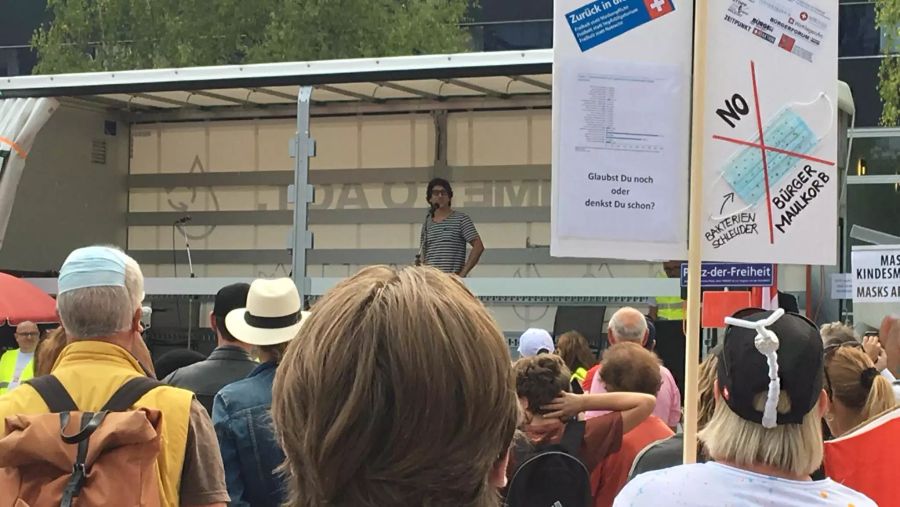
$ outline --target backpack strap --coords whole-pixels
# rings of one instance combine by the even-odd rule
[[[34,388],[43,399],[52,413],[72,412],[78,411],[78,407],[68,392],[58,379],[52,375],[46,375],[30,379],[24,382]]]
[[[112,396],[100,411],[122,412],[127,410],[135,404],[139,399],[152,390],[158,387],[165,385],[160,381],[143,376],[139,376],[126,381]]]
[[[567,453],[581,460],[580,451],[581,446],[585,432],[585,421],[571,421],[566,424],[564,432],[559,444]]]
[[[68,422],[68,413],[61,414],[61,429],[60,433],[64,441],[69,444],[77,443],[76,455],[71,474],[62,493],[60,507],[72,507],[80,493],[86,481],[87,470],[86,461],[90,435],[98,427],[107,413],[103,412],[96,414],[86,411],[82,416],[77,440],[67,438],[64,432]]]

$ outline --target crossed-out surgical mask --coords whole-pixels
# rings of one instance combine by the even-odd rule
[[[760,147],[744,147],[729,159],[724,166],[721,176],[746,205],[746,209],[755,205],[765,196],[765,175]],[[766,145],[774,148],[806,155],[811,153],[821,140],[813,131],[809,125],[795,110],[792,106],[786,106],[770,119],[763,131]],[[775,185],[791,171],[804,161],[794,156],[767,150],[766,155],[770,188]],[[823,98],[831,105],[831,100],[823,93],[813,101],[800,105],[810,105]],[[754,143],[759,143],[758,136]]]

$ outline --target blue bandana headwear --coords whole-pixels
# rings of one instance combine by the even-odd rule
[[[58,294],[82,288],[112,286],[125,287],[126,260],[121,252],[113,248],[97,246],[75,249],[67,258],[61,267],[58,279]]]

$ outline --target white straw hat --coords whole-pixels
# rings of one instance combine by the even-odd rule
[[[273,280],[257,279],[251,284],[247,298],[247,308],[235,309],[228,313],[225,320],[226,328],[241,342],[259,346],[274,345],[289,341],[295,337],[308,313],[301,311],[301,303],[298,291],[293,281],[287,277]]]

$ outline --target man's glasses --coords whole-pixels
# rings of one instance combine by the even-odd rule
[[[39,332],[32,332],[18,333],[18,332],[14,334],[17,336],[24,337],[28,337],[32,338],[40,336]]]
[[[447,196],[448,194],[448,192],[444,190],[432,190],[432,196]]]

